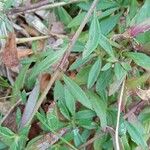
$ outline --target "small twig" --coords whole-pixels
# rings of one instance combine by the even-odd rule
[[[116,150],[120,150],[119,141],[119,126],[120,120],[121,106],[123,98],[123,96],[125,85],[125,79],[122,84],[121,90],[120,94],[118,107],[117,120],[116,128],[115,133],[115,138],[116,146]]]
[[[2,119],[0,122],[0,125],[4,124],[3,123],[7,118],[10,114],[10,112],[11,114],[15,107],[17,107],[21,102],[21,100],[19,100],[18,102],[17,100],[17,104],[16,102],[7,113]]]
[[[145,103],[145,101],[141,101],[139,102],[134,106],[131,108],[129,112],[128,112],[124,115],[124,119],[126,119],[133,113],[140,107],[142,107]]]
[[[49,0],[45,0],[45,1],[42,2],[42,1],[38,3],[34,4],[33,4],[29,7],[20,7],[16,9],[17,8],[13,9],[12,9],[8,12],[11,14],[19,14],[25,12],[33,12],[41,10],[48,9],[52,8],[59,7],[70,4],[82,1],[84,0],[71,0],[68,2],[62,2],[50,3],[50,2]]]

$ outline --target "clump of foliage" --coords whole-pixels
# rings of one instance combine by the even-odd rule
[[[1,98],[0,109],[5,108],[6,112],[0,111],[1,115],[0,138],[0,149],[24,150],[44,150],[48,149],[55,150],[83,149],[104,150],[128,150],[149,149],[150,145],[149,141],[150,137],[150,113],[149,109],[150,89],[150,53],[149,49],[150,25],[150,0],[61,0],[40,0],[5,0],[0,2],[0,44],[1,48],[0,85]],[[5,107],[7,103],[10,107]]]

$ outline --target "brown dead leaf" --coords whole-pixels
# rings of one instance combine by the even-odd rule
[[[13,131],[14,132],[18,131],[17,130],[16,115],[17,109],[20,108],[21,112],[24,108],[23,104],[22,106],[20,99],[16,104],[9,109],[9,112],[8,110],[6,115],[5,113],[5,115],[0,122],[1,125],[6,127]]]
[[[67,132],[67,129],[65,128],[63,128],[56,133],[58,134],[49,133],[42,135],[41,139],[40,139],[36,142],[36,146],[38,149],[42,149],[45,150],[51,146],[52,145],[56,143],[60,138],[61,137]]]
[[[40,90],[42,93],[45,89],[48,83],[51,78],[50,74],[46,73],[42,75],[40,81]]]
[[[147,102],[150,98],[150,89],[146,90],[143,90],[139,88],[136,90],[136,94],[143,100],[147,100]]]
[[[17,49],[18,59],[25,57],[29,55],[33,54],[33,53],[32,49]]]
[[[23,26],[25,30],[32,36],[39,36],[39,32],[32,27],[29,26],[25,24],[21,24],[22,28]]]
[[[62,23],[58,21],[59,22],[53,22],[52,24],[51,31],[52,33],[61,34],[65,33],[64,29],[64,25]]]
[[[10,103],[12,102],[6,101],[2,102],[0,102],[0,113],[4,115],[10,110],[12,104]]]
[[[16,41],[16,37],[15,33],[11,33],[9,34],[4,50],[3,48],[2,59],[3,63],[9,68],[17,67],[19,63],[17,52]]]

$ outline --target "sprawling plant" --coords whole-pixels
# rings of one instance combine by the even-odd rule
[[[150,115],[149,106],[150,92],[149,88],[150,84],[150,53],[149,49],[150,27],[150,0],[90,0],[36,1],[20,0],[12,1],[6,0],[0,2],[0,34],[2,57],[1,65],[4,65],[11,74],[3,74],[0,78],[0,84],[5,92],[7,87],[11,94],[9,101],[12,109],[8,112],[7,117],[2,112],[2,119],[0,129],[0,149],[6,148],[20,150],[24,149],[29,150],[52,149],[67,150],[72,149],[117,150],[128,150],[149,149],[150,129]],[[24,55],[17,50],[22,46],[28,49],[28,54]],[[15,128],[7,124],[11,113],[13,113],[13,124]],[[38,127],[38,132],[33,136],[34,129]],[[18,71],[13,71],[16,66]],[[10,83],[12,77],[14,82]]]

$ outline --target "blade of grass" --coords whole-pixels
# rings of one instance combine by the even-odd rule
[[[116,146],[116,150],[120,150],[119,141],[119,128],[120,118],[121,108],[123,97],[124,90],[125,86],[125,79],[122,84],[121,90],[120,94],[118,107],[117,120],[116,128],[115,133],[115,138]]]

